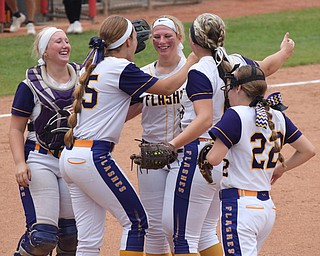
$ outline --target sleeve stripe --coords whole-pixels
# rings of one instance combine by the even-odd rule
[[[217,130],[229,141],[230,145],[234,146],[233,145],[233,143],[232,142],[222,130],[218,127],[214,126],[215,129]]]
[[[289,136],[287,140],[289,140],[300,130],[297,129],[294,133]]]
[[[23,111],[23,110],[12,107],[12,111],[13,110],[23,113],[30,115],[33,113],[31,112]]]
[[[149,80],[140,87],[134,92],[131,94],[131,96],[132,98],[134,94],[135,95],[139,90],[140,92],[140,89],[147,85],[154,77],[153,75]]]
[[[201,93],[197,93],[190,96],[190,100],[192,100],[192,98],[200,95],[211,95],[214,93],[210,92],[205,92]]]

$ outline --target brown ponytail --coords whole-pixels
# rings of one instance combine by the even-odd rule
[[[79,80],[79,86],[76,87],[73,94],[74,98],[73,107],[73,112],[70,116],[68,120],[68,125],[71,129],[65,134],[64,141],[66,146],[71,147],[74,143],[75,137],[74,139],[73,132],[74,128],[77,124],[77,114],[81,112],[82,106],[82,101],[85,90],[85,88],[89,80],[90,75],[96,65],[92,63],[92,58],[87,61],[85,68],[85,71],[81,76]]]

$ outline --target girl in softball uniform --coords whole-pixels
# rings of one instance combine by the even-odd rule
[[[131,183],[113,158],[111,153],[115,144],[117,144],[127,115],[131,99],[137,98],[144,92],[159,94],[170,95],[183,84],[186,78],[187,69],[198,60],[192,53],[188,59],[185,66],[176,75],[164,80],[160,80],[143,72],[133,63],[134,55],[137,45],[137,35],[130,21],[120,16],[109,16],[102,24],[100,30],[100,37],[92,39],[90,43],[95,49],[95,53],[88,61],[80,79],[80,84],[75,91],[74,113],[70,116],[69,123],[71,129],[66,135],[65,140],[67,147],[62,153],[60,163],[62,174],[69,186],[78,230],[78,240],[77,255],[94,256],[98,255],[103,242],[105,218],[107,210],[117,218],[123,228],[120,247],[120,255],[143,255],[144,243],[144,238],[148,224],[147,215]]]
[[[274,97],[267,101],[263,99],[267,86],[262,70],[249,65],[240,67],[234,74],[228,74],[227,84],[224,88],[232,106],[224,114],[222,118],[210,131],[210,136],[216,141],[207,156],[207,160],[214,165],[219,165],[224,158],[225,167],[221,185],[220,197],[221,201],[221,231],[224,251],[225,255],[257,255],[263,243],[270,233],[274,223],[276,214],[274,204],[270,195],[271,185],[286,172],[304,163],[315,155],[315,148],[307,138],[302,134],[285,114],[280,111],[272,109],[272,105],[280,100]],[[281,148],[288,143],[296,150],[286,161],[280,152]]]
[[[75,255],[77,240],[77,231],[69,191],[67,185],[61,176],[59,165],[59,157],[64,144],[64,133],[68,129],[66,117],[72,106],[72,95],[74,88],[78,81],[80,66],[74,63],[68,63],[71,49],[68,38],[63,30],[52,27],[47,27],[38,34],[34,43],[34,51],[39,59],[38,65],[27,70],[25,80],[20,83],[15,94],[11,110],[12,114],[9,135],[10,145],[16,168],[16,180],[19,185],[20,194],[26,218],[26,231],[20,240],[15,255],[47,255],[56,247],[57,255]],[[24,139],[24,133],[27,127],[29,131]]]
[[[146,241],[145,251],[146,255],[168,256],[170,253],[170,248],[162,227],[162,212],[166,210],[163,207],[166,186],[171,186],[170,180],[176,180],[177,173],[179,169],[179,163],[182,159],[182,149],[179,149],[179,159],[168,167],[156,170],[139,169],[137,173],[138,177],[139,194],[142,202],[148,214],[149,222],[149,226]],[[182,111],[181,99],[185,89],[185,83],[171,95],[167,96],[144,93],[141,97],[141,103],[135,104],[134,109],[140,108],[138,112],[142,112],[142,128],[143,126],[142,140],[146,142],[158,143],[159,142],[168,142],[178,135],[181,131],[180,123]],[[186,59],[182,51],[183,47],[182,43],[184,38],[184,28],[182,23],[175,17],[166,15],[162,15],[155,20],[152,25],[151,36],[154,48],[159,56],[157,60],[141,68],[145,72],[160,79],[164,79],[175,74],[184,66]],[[172,238],[170,241],[172,246]]]
[[[164,221],[164,229],[168,239],[173,238],[175,254],[184,255],[197,255],[198,250],[202,256],[217,256],[223,254],[221,245],[217,236],[217,224],[219,220],[219,199],[220,181],[222,177],[222,164],[216,166],[212,172],[214,183],[208,184],[201,175],[197,165],[198,152],[207,143],[212,140],[207,132],[213,124],[220,120],[225,108],[223,92],[219,89],[224,85],[223,79],[225,71],[230,71],[235,64],[249,64],[255,66],[261,65],[267,70],[268,74],[274,73],[278,67],[291,55],[294,43],[286,41],[281,51],[269,56],[261,62],[253,61],[237,54],[227,55],[223,47],[225,32],[225,25],[221,18],[213,14],[205,13],[197,17],[190,27],[190,44],[193,51],[199,58],[199,62],[189,69],[186,93],[183,97],[184,114],[181,122],[183,131],[180,135],[169,142],[177,148],[184,147],[184,153],[177,179],[171,187],[171,192],[166,192],[170,197],[164,199],[164,209],[171,209],[166,211],[163,217]],[[270,63],[274,62],[274,66]]]

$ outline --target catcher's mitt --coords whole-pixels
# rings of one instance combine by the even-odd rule
[[[178,156],[177,149],[176,151],[175,147],[168,143],[163,142],[159,143],[155,143],[141,142],[139,146],[141,150],[139,155],[134,154],[130,156],[130,159],[136,164],[140,166],[140,168],[147,169],[160,169],[168,165],[168,166],[176,160]]]
[[[212,175],[211,171],[213,168],[213,166],[207,161],[206,157],[213,145],[212,143],[208,143],[200,150],[198,158],[198,163],[199,169],[201,173],[205,180],[209,183],[213,183]]]
[[[149,38],[150,32],[150,27],[147,22],[143,19],[139,19],[141,20],[135,20],[131,21],[137,33],[137,38],[138,44],[135,53],[141,52],[141,51],[145,49],[146,46],[145,41]]]

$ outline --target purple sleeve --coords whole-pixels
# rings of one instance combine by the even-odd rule
[[[197,70],[190,70],[188,74],[188,79],[186,87],[186,91],[189,98],[192,101],[203,99],[212,99],[213,91],[211,83],[206,75],[205,75],[201,72]]]
[[[131,96],[136,98],[138,97],[144,92],[154,85],[158,80],[158,78],[152,76],[144,72],[134,64],[130,62],[123,71],[120,76],[119,85],[120,89],[122,90]]]
[[[255,61],[250,59],[243,56],[242,57],[246,62],[248,65],[259,67],[259,64]]]
[[[25,117],[30,117],[31,114],[35,105],[34,100],[34,96],[32,92],[28,86],[23,82],[21,82],[18,86],[17,90],[16,91],[12,105],[11,114],[14,115]]]
[[[214,141],[217,137],[218,138],[230,149],[234,144],[238,143],[241,137],[242,125],[241,120],[238,114],[234,110],[229,108],[226,111],[219,122],[215,125],[213,127],[209,132],[209,134],[213,139]]]
[[[284,140],[284,144],[288,143],[292,143],[298,139],[302,134],[301,132],[292,122],[284,113],[282,113],[285,119],[286,125],[286,132]]]

